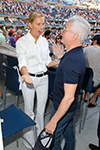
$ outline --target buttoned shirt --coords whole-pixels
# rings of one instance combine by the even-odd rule
[[[85,48],[84,47],[84,52],[86,60],[86,67],[92,68],[93,72],[93,76],[94,86],[97,86],[100,82],[100,47],[95,45],[91,45],[93,46],[89,46]]]
[[[46,67],[51,61],[51,57],[50,59],[49,52],[48,43],[46,39],[44,37],[40,36],[39,37],[36,43],[35,44],[35,40],[34,38],[30,33],[29,31],[25,36],[21,37],[16,43],[16,50],[18,58],[19,66],[20,70],[23,66],[26,66],[29,73],[35,73],[33,74],[41,73],[47,71],[47,67]]]

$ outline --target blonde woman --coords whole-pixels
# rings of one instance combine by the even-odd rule
[[[19,66],[22,76],[21,78],[23,78],[25,82],[23,82],[21,86],[24,99],[24,107],[25,113],[31,117],[33,119],[35,118],[36,125],[37,131],[37,136],[44,127],[44,113],[47,100],[48,92],[48,80],[47,67],[49,67],[54,66],[59,64],[59,61],[51,61],[51,59],[49,55],[48,43],[46,39],[43,36],[42,38],[42,34],[44,27],[45,20],[43,14],[39,12],[34,12],[30,14],[29,19],[29,23],[30,31],[24,36],[19,39],[16,44],[16,49],[18,57]],[[30,143],[34,148],[34,133],[32,128],[30,128],[24,135],[24,136]],[[34,104],[34,95],[36,91],[37,99],[37,106],[36,115],[35,117],[34,114],[33,110]],[[24,143],[29,149],[30,147],[25,141]]]

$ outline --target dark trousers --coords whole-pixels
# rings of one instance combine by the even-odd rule
[[[67,114],[58,122],[56,130],[54,134],[54,144],[52,150],[61,150],[60,141],[60,140],[62,133],[65,140],[65,144],[63,150],[74,150],[75,140],[74,132],[73,123],[73,117],[75,113],[75,111],[69,113],[65,113]],[[52,118],[56,111],[53,105],[52,108],[50,120]]]

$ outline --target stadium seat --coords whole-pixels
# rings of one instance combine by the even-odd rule
[[[0,112],[0,118],[3,119],[2,127],[2,131],[3,139],[4,139],[16,133],[21,130],[30,126],[33,126],[37,124],[27,115],[20,109],[14,105],[13,104],[11,105],[7,108],[1,111]],[[18,138],[17,140],[17,148],[18,146]],[[30,144],[29,141],[28,143]]]

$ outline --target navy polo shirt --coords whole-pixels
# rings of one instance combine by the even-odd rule
[[[65,54],[60,63],[57,69],[54,85],[53,96],[53,104],[55,109],[57,110],[59,106],[59,105],[62,100],[64,96],[64,83],[71,84],[78,84],[75,95],[75,98],[68,111],[69,112],[71,112],[75,110],[77,106],[78,100],[78,95],[80,91],[82,84],[83,80],[86,67],[86,62],[85,57],[84,55],[82,46],[78,47],[77,47],[73,49],[66,53]]]

